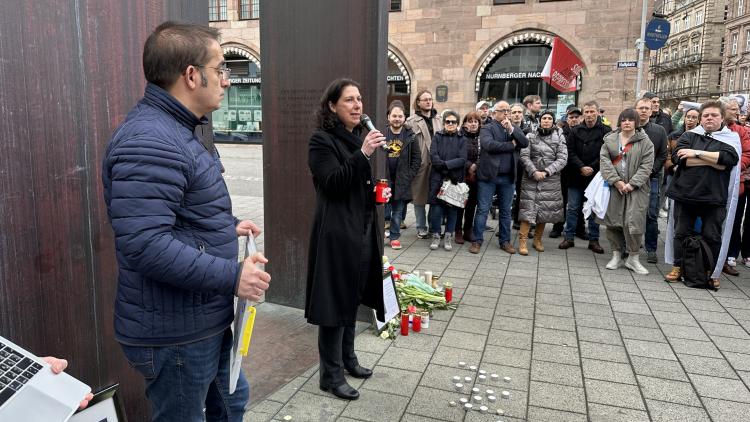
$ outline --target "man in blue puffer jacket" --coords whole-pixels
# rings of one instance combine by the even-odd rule
[[[153,421],[204,421],[215,421],[241,421],[249,392],[248,382],[241,375],[234,394],[229,394],[229,363],[231,352],[234,295],[257,301],[268,287],[270,276],[255,266],[267,261],[260,253],[238,264],[238,236],[252,233],[257,236],[261,230],[249,220],[240,222],[232,216],[230,197],[216,160],[194,134],[195,127],[207,123],[206,115],[219,108],[229,77],[216,29],[195,25],[166,22],[155,29],[144,45],[143,64],[147,84],[144,96],[129,114],[110,140],[104,159],[102,179],[108,214],[114,231],[119,274],[114,316],[115,335],[130,363],[146,379],[146,394],[153,405]]]

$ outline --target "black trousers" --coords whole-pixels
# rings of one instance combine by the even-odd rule
[[[457,214],[456,231],[462,230],[464,239],[471,240],[473,229],[473,224],[477,203],[477,186],[476,182],[466,182],[470,189],[467,203],[465,208],[459,208]]]
[[[318,342],[320,358],[320,385],[326,387],[334,387],[345,383],[344,368],[353,368],[358,365],[358,361],[354,349],[355,326],[331,327],[319,326],[319,331]]]
[[[673,248],[674,252],[674,266],[680,266],[682,257],[682,244],[684,239],[689,236],[697,234],[701,235],[708,245],[714,258],[714,266],[718,258],[721,246],[722,236],[722,226],[726,217],[726,208],[723,206],[713,206],[688,204],[674,200],[674,231],[675,231]],[[696,220],[700,216],[702,223],[701,233],[696,233],[694,229]]]
[[[737,206],[732,234],[728,250],[728,257],[739,258],[740,254],[744,258],[750,258],[750,207],[746,207],[747,196],[744,192],[743,195],[739,196]],[[743,217],[745,222],[743,227]]]

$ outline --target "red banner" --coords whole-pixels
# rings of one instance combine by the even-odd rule
[[[577,90],[577,76],[584,67],[583,61],[561,40],[557,37],[555,37],[552,45],[552,49],[541,75],[545,81],[560,92],[572,92]]]

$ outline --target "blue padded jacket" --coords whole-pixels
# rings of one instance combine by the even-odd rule
[[[233,299],[240,270],[236,229],[228,190],[214,158],[194,134],[195,126],[206,123],[207,119],[199,119],[166,91],[153,84],[148,84],[144,96],[128,115],[110,140],[104,157],[102,174],[105,202],[115,238],[116,256],[119,268],[117,293],[114,312],[115,339],[124,344],[139,346],[162,346],[189,343],[220,333],[230,325],[233,319]]]

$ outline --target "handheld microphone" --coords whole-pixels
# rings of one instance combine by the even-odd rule
[[[369,130],[371,131],[376,129],[373,124],[370,118],[366,114],[362,114],[360,117],[360,124],[364,126]],[[382,147],[385,151],[390,151],[390,148],[385,143]]]

